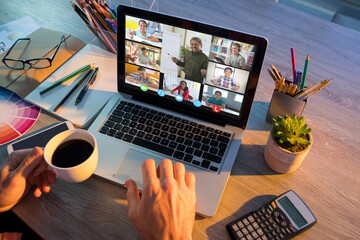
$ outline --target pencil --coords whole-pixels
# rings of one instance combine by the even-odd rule
[[[54,112],[56,112],[63,104],[76,89],[76,88],[80,86],[82,82],[86,79],[93,70],[91,69],[93,68],[89,69],[88,71],[77,83],[69,92],[60,102],[54,109]]]
[[[294,48],[291,48],[291,58],[292,62],[293,76],[293,82],[296,83],[296,69],[295,56],[295,52]]]
[[[306,79],[307,72],[308,68],[309,58],[309,54],[308,54],[306,59],[305,62],[304,70],[303,74],[303,78],[301,84],[301,89],[303,89],[305,87]]]
[[[90,64],[81,68],[66,76],[59,80],[49,87],[40,92],[39,94],[42,95],[56,87],[67,81],[77,75],[87,70],[87,69],[92,68],[94,64]]]
[[[271,76],[274,81],[276,81],[277,80],[273,73],[269,70],[271,69],[267,69],[270,76]],[[169,54],[168,53],[168,55],[169,55]]]
[[[281,78],[276,68],[272,65],[271,66],[271,67],[277,79],[281,80]]]
[[[82,17],[84,16],[83,15],[79,13],[75,6],[76,6],[76,5],[72,3],[73,7],[75,11],[84,22],[85,24],[98,39],[100,43],[104,45],[107,49],[107,50],[111,50],[110,49],[106,43],[105,43],[103,39],[101,39],[96,31],[91,25],[87,19],[87,17]],[[84,8],[85,14],[85,16],[87,15],[87,13]],[[91,19],[89,19],[90,21],[91,23]],[[79,10],[81,11],[80,8]]]

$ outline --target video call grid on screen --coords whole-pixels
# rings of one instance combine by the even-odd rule
[[[234,115],[239,116],[245,92],[252,67],[255,51],[255,46],[250,44],[210,35],[160,23],[152,22],[148,20],[126,15],[125,42],[125,83],[138,87],[143,84],[147,85],[147,90],[156,92],[161,88],[166,96],[173,99],[180,94],[184,103],[192,103],[196,100],[201,103],[201,107],[205,107],[211,110],[214,105],[220,106],[221,111]]]

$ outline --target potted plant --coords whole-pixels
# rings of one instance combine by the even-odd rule
[[[284,115],[284,117],[278,116],[277,119],[273,118],[272,121],[273,127],[269,136],[264,154],[265,160],[268,166],[275,171],[281,173],[290,173],[298,168],[309,151],[313,143],[313,138],[310,132],[313,130],[306,125],[304,117],[297,118],[296,114],[291,117]]]

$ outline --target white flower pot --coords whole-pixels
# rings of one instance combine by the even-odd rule
[[[265,160],[268,166],[275,171],[281,173],[289,173],[295,171],[300,165],[306,156],[310,149],[313,143],[313,139],[311,133],[309,133],[309,139],[311,144],[306,147],[303,151],[297,152],[292,152],[288,150],[284,149],[279,146],[275,140],[274,136],[270,133],[264,154]]]

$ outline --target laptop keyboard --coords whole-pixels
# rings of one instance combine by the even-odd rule
[[[217,172],[223,159],[224,154],[230,141],[231,133],[186,120],[181,118],[124,101],[121,101],[117,106],[101,128],[100,133],[158,152],[166,155],[180,161],[206,169]]]

